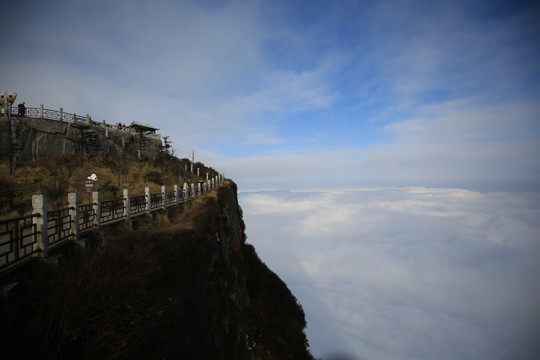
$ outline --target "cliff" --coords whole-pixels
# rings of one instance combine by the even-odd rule
[[[306,325],[303,310],[284,282],[259,259],[253,246],[246,242],[245,228],[234,182],[226,181],[208,195],[196,199],[188,208],[159,215],[152,222],[149,218],[137,220],[132,229],[126,224],[93,232],[91,238],[96,248],[90,255],[70,262],[60,271],[32,271],[21,284],[21,320],[4,335],[2,349],[16,350],[17,358],[116,359],[313,359],[307,349],[307,341],[303,330]]]
[[[108,131],[99,124],[92,121],[85,122],[83,121],[73,122],[23,117],[0,117],[0,159],[8,159],[10,155],[13,160],[27,161],[50,157],[55,154],[79,154],[88,157],[98,156],[109,157],[122,157],[127,156],[138,157],[140,152],[142,158],[151,158],[157,154],[162,141],[158,138],[145,137],[132,131]]]

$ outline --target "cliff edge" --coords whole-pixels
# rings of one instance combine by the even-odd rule
[[[97,248],[89,255],[70,262],[60,271],[40,271],[21,283],[21,313],[24,318],[3,337],[4,345],[20,358],[113,359],[281,359],[313,359],[307,348],[307,340],[303,331],[306,325],[303,310],[284,282],[259,259],[253,246],[246,242],[245,227],[238,201],[236,184],[227,179],[208,195],[198,198],[187,208],[156,216],[155,220],[141,219],[131,228],[125,223],[108,229],[92,232],[92,240]]]
[[[159,136],[147,137],[132,131],[109,131],[99,124],[92,121],[88,122],[71,122],[25,117],[0,117],[0,159],[10,159],[20,161],[29,161],[48,158],[57,154],[78,154],[87,157],[97,156],[123,158],[127,157],[149,159],[157,155],[162,144]]]

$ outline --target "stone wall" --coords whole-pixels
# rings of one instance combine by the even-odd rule
[[[89,157],[95,156],[114,157],[139,157],[139,149],[141,158],[150,159],[158,154],[161,140],[156,138],[146,138],[142,146],[140,136],[128,131],[111,133],[97,123],[91,122],[70,122],[22,117],[0,117],[0,159],[7,160],[10,156],[17,161],[29,161],[49,157],[54,154],[78,154]]]

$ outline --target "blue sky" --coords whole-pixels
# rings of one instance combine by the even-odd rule
[[[238,183],[249,238],[265,262],[289,285],[304,307],[308,323],[307,333],[314,355],[328,359],[338,350],[353,359],[537,359],[540,352],[535,338],[540,331],[539,241],[540,237],[540,41],[540,6],[537,1],[418,1],[286,1],[276,0],[216,1],[111,1],[19,1],[1,7],[5,45],[0,53],[0,91],[17,92],[26,105],[91,115],[95,121],[151,123],[172,140],[177,156],[189,157],[194,149],[196,159],[219,170]]]
[[[540,152],[539,107],[540,85],[539,5],[532,1],[351,1],[19,1],[8,7],[9,50],[0,53],[1,91],[16,91],[27,106],[40,106],[91,115],[94,120],[127,123],[134,120],[153,124],[172,140],[179,156],[188,158],[194,148],[198,159],[215,167],[237,180],[242,188],[326,188],[376,185],[461,187],[482,190],[538,190],[540,166],[536,154]]]

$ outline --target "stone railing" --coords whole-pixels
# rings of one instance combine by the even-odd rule
[[[68,193],[68,206],[61,209],[47,210],[47,199],[45,195],[33,195],[32,199],[33,213],[29,215],[0,221],[0,275],[20,266],[36,257],[48,257],[51,250],[69,241],[80,241],[85,233],[93,227],[99,227],[123,221],[131,222],[132,218],[166,208],[183,204],[198,196],[206,194],[224,180],[224,175],[220,174],[205,182],[189,185],[185,182],[182,188],[177,185],[170,191],[164,185],[159,193],[151,193],[150,188],[145,188],[145,194],[132,196],[129,189],[123,189],[123,197],[111,200],[101,201],[101,192],[92,192],[92,202],[87,204],[80,204],[79,193]]]
[[[46,109],[42,103],[39,108],[35,108],[29,107],[25,108],[24,116],[34,118],[52,120],[75,123],[84,123],[93,127],[97,130],[102,132],[108,138],[109,133],[118,134],[126,134],[126,132],[133,134],[139,134],[128,126],[124,127],[107,123],[104,119],[102,122],[97,122],[92,119],[89,114],[83,116],[73,113],[64,112],[63,108],[56,110]],[[161,134],[148,132],[143,134],[146,137],[161,140]],[[12,106],[10,112],[12,116],[18,116],[18,109],[16,106]]]
[[[25,113],[24,116],[43,119],[55,120],[69,122],[90,122],[91,118],[87,113],[85,117],[74,113],[68,113],[63,111],[63,107],[59,110],[55,110],[45,109],[42,103],[39,108],[33,108],[29,107],[25,109]],[[7,111],[13,116],[18,116],[18,109],[16,106],[12,106],[10,111]]]

